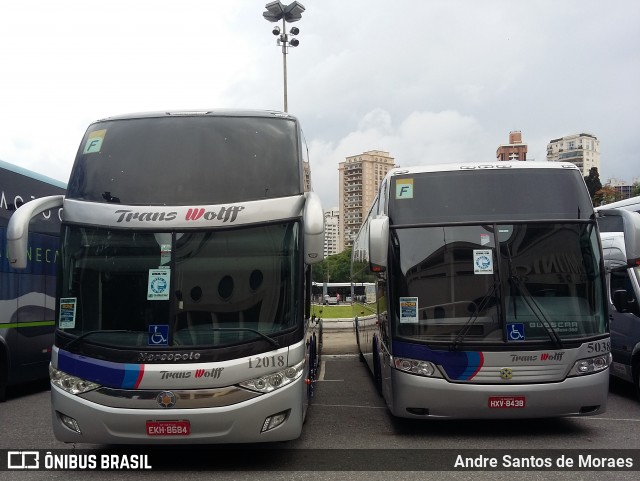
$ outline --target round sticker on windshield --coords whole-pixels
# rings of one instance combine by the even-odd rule
[[[491,250],[473,250],[474,258],[474,274],[493,274],[493,258]]]

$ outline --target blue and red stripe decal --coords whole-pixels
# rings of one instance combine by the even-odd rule
[[[118,363],[85,357],[80,355],[70,353],[63,350],[59,350],[58,355],[58,369],[68,374],[109,387],[128,389],[138,389],[144,375],[144,364],[140,364]]]
[[[418,360],[430,361],[442,367],[445,371],[449,379],[459,381],[470,381],[476,376],[484,364],[484,354],[480,351],[439,351],[433,350],[424,345],[410,343],[399,341],[393,341],[392,348],[393,356]]]

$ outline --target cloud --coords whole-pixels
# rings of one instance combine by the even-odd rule
[[[325,210],[338,204],[338,164],[347,157],[371,150],[386,150],[395,160],[396,165],[404,167],[440,163],[466,161],[472,162],[493,160],[496,148],[486,134],[476,119],[452,110],[437,112],[413,112],[404,118],[395,122],[390,113],[383,109],[377,108],[365,113],[359,121],[355,130],[346,134],[336,142],[328,140],[314,139],[309,145],[314,189],[320,194]],[[494,149],[490,158],[484,154],[489,149]]]

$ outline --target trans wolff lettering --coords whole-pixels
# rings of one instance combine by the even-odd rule
[[[185,218],[186,221],[197,221],[201,219],[209,221],[215,220],[232,223],[237,220],[238,214],[246,208],[242,206],[222,206],[218,211],[212,210],[207,210],[204,208],[189,208],[186,213]],[[125,209],[120,209],[115,212],[118,216],[116,222],[120,223],[124,222],[128,223],[133,221],[144,222],[151,222],[174,221],[178,216],[178,212],[174,211],[164,212],[152,212],[136,211]]]

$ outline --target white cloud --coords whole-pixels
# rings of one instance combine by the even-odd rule
[[[454,111],[432,112],[414,112],[394,123],[389,112],[382,109],[374,109],[363,116],[358,123],[357,129],[348,133],[336,142],[314,140],[309,145],[314,187],[321,197],[325,209],[338,204],[338,164],[347,157],[371,150],[379,150],[388,151],[398,165],[405,167],[446,162],[467,161],[482,161],[493,160],[494,156],[488,158],[483,154],[491,143],[476,119]]]

